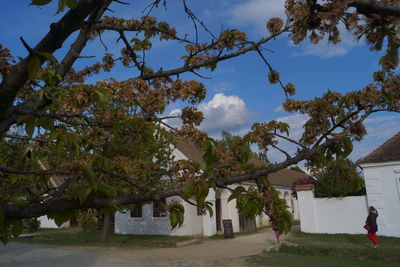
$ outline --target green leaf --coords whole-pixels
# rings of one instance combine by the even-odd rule
[[[54,131],[53,130],[49,136],[48,141],[50,142],[54,140],[58,137],[58,132]]]
[[[22,233],[23,227],[22,220],[15,220],[11,222],[12,226],[12,231],[13,237],[17,237]]]
[[[95,185],[95,174],[92,167],[92,161],[90,161],[85,165],[81,167],[83,168],[85,175],[85,177],[91,185]]]
[[[391,37],[388,37],[388,48],[387,57],[390,62],[396,67],[397,67],[399,62],[399,58],[398,51],[399,45],[395,40],[394,42],[393,37],[389,36]]]
[[[176,227],[178,224],[178,219],[176,211],[172,211],[170,214],[170,224],[172,228],[172,229],[176,228]]]
[[[53,54],[46,52],[38,52],[39,55],[45,58],[49,61],[54,63],[58,63],[58,61],[54,56]]]
[[[67,0],[66,3],[67,6],[72,9],[76,7],[77,3],[77,1],[75,0]]]
[[[29,60],[28,65],[28,73],[29,79],[33,79],[39,70],[41,66],[41,63],[39,57],[36,55],[35,55]]]
[[[214,216],[213,215],[213,210],[212,206],[208,205],[206,205],[206,207],[209,213],[210,217]]]
[[[58,9],[56,13],[56,14],[60,13],[64,11],[66,6],[67,6],[66,0],[59,0],[58,5]]]
[[[32,137],[34,132],[35,126],[35,122],[37,121],[33,120],[29,120],[31,121],[27,121],[25,125],[25,130],[28,136],[31,137]]]
[[[81,205],[84,201],[85,201],[91,192],[93,190],[90,188],[84,187],[80,187],[76,189],[75,189],[71,194],[72,199],[78,199]]]
[[[183,197],[186,199],[190,198],[193,194],[195,186],[195,182],[193,181],[189,181],[185,186],[183,192]]]
[[[228,201],[226,202],[229,202],[236,198],[238,196],[236,194],[232,192],[232,194],[228,197]]]
[[[102,108],[105,108],[108,104],[108,95],[107,97],[108,92],[105,89],[101,88],[94,88],[99,104]]]
[[[71,217],[73,215],[73,211],[62,211],[64,212],[59,212],[54,214],[51,216],[54,220],[57,226],[60,227],[61,227],[63,223],[68,221]]]
[[[35,5],[40,6],[45,5],[51,2],[53,0],[32,0],[31,4],[29,5]]]
[[[184,220],[184,213],[180,212],[177,212],[177,218],[179,226],[181,226],[183,224]]]

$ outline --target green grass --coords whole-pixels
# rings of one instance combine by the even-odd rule
[[[336,266],[340,265],[345,266],[400,266],[400,238],[378,237],[380,244],[378,249],[369,248],[370,242],[366,235],[359,235],[337,234],[333,235],[323,234],[313,234],[297,233],[290,236],[287,240],[288,244],[282,244],[278,252],[271,252],[248,258],[249,262],[265,265],[280,266]]]
[[[40,231],[35,234],[37,235],[26,237],[20,237],[14,240],[18,242],[37,243],[41,244],[73,246],[74,245],[81,246],[112,247],[146,248],[175,247],[178,242],[194,239],[189,236],[172,236],[150,235],[122,235],[111,233],[109,233],[109,242],[105,243],[100,243],[101,233],[97,231],[85,232],[80,229],[82,228],[69,228],[67,229],[56,229]]]

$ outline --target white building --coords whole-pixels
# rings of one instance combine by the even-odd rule
[[[370,154],[359,160],[357,162],[363,169],[365,180],[367,196],[368,206],[374,206],[378,211],[379,215],[377,220],[378,226],[378,232],[380,235],[400,237],[400,132],[394,136],[372,152]]]
[[[400,132],[382,145],[366,156],[356,162],[363,168],[366,190],[366,196],[352,196],[337,198],[315,198],[313,185],[300,185],[296,187],[300,217],[301,231],[309,233],[328,233],[332,234],[337,233],[359,234],[367,232],[362,228],[368,214],[368,206],[374,206],[378,211],[379,215],[377,219],[378,229],[378,235],[387,236],[400,237]]]
[[[213,204],[213,211],[214,215],[210,218],[209,214],[204,214],[194,206],[186,202],[179,197],[171,197],[162,201],[169,202],[174,199],[179,201],[185,207],[185,216],[183,225],[172,230],[170,224],[168,216],[160,203],[147,204],[130,211],[124,213],[118,212],[115,215],[115,232],[120,234],[173,235],[196,235],[211,236],[222,230],[222,220],[228,219],[232,220],[232,227],[234,232],[249,231],[261,226],[269,224],[269,218],[265,215],[258,216],[254,219],[246,219],[241,212],[236,209],[236,200],[228,201],[230,193],[227,189],[210,190],[206,200]],[[297,200],[291,196],[291,186],[293,182],[304,176],[302,173],[285,169],[269,175],[269,179],[271,183],[285,200],[295,219],[299,219],[297,204]],[[202,157],[203,153],[192,144],[188,143],[179,143],[173,152],[176,160],[191,160],[197,162],[203,167],[205,167]],[[250,182],[241,185],[247,187],[251,186]],[[233,184],[231,188],[236,187]]]

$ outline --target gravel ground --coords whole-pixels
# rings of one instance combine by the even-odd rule
[[[206,240],[200,243],[192,244],[187,246],[176,248],[137,249],[121,248],[84,247],[72,246],[55,246],[20,243],[15,242],[4,246],[0,244],[0,267],[11,267],[17,266],[32,267],[44,267],[48,266],[67,267],[77,267],[84,266],[93,267],[116,266],[120,267],[131,266],[147,267],[154,266],[178,266],[182,267],[203,266],[227,266],[231,267],[240,266],[246,266],[245,257],[258,254],[275,243],[272,229],[265,229],[255,234],[243,236],[232,239],[210,240]]]

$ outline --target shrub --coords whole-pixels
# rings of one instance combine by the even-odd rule
[[[33,219],[28,219],[27,222],[28,231],[31,232],[37,232],[40,228],[41,222],[36,218],[31,218]]]
[[[326,166],[315,173],[315,176],[317,179],[315,183],[315,197],[337,197],[352,196],[365,195],[365,186],[364,181],[360,173],[357,169],[357,166],[353,162],[348,159],[337,159],[334,161],[329,162]]]
[[[97,212],[94,210],[89,210],[81,212],[80,213],[78,217],[78,221],[84,232],[85,231],[96,231],[98,228],[98,219]]]

